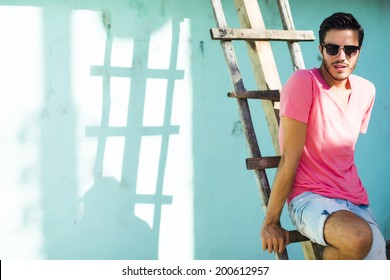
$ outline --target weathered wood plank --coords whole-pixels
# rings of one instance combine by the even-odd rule
[[[249,153],[251,157],[261,157],[261,155],[254,128],[247,99],[237,98],[237,103],[238,103],[240,119],[242,124]],[[232,41],[222,41],[220,43],[222,47],[229,71],[230,77],[234,87],[234,92],[245,92],[246,90],[238,66],[235,53],[233,46]],[[255,176],[259,190],[260,195],[263,203],[264,208],[269,199],[270,193],[270,188],[267,175],[265,170],[254,170]],[[227,28],[227,23],[220,0],[210,0],[218,28]],[[282,253],[276,253],[276,258],[284,260],[288,259],[287,250]],[[269,101],[272,105],[272,101]]]
[[[246,165],[248,170],[263,169],[273,168],[277,168],[279,164],[281,157],[279,156],[270,156],[272,157],[268,157],[250,158],[246,159]]]
[[[235,92],[230,92],[226,95],[231,98],[241,98],[258,99],[262,99],[274,101],[279,101],[280,99],[280,94],[279,90],[266,90],[262,91],[255,91]]]
[[[248,94],[244,86],[241,75],[237,63],[235,54],[231,40],[220,40],[230,73],[230,76],[234,86],[234,93],[239,106],[240,117],[246,138],[247,143],[251,156],[255,158],[262,158],[254,130],[247,99],[239,97]],[[281,85],[272,52],[268,41],[247,41],[247,45],[258,86],[261,91],[269,91],[270,88],[280,89]],[[236,5],[240,20],[242,26],[247,29],[265,29],[264,24],[257,1],[258,0],[235,0]],[[278,127],[279,123],[278,114],[278,102],[267,100],[262,100],[264,110],[273,142],[276,154],[280,154],[278,142]],[[261,196],[263,207],[267,208],[270,192],[270,188],[267,176],[264,169],[254,169],[256,178]],[[292,239],[301,242],[304,251],[306,259],[318,259],[320,255],[321,251],[309,241],[302,242],[306,238],[299,234],[293,232]],[[212,5],[218,28],[221,29],[226,29],[227,25],[220,0],[210,0]],[[291,56],[297,56],[299,59],[293,58],[294,64],[294,69],[304,68],[303,59],[299,61],[300,49],[292,48],[294,51]],[[287,250],[282,253],[275,253],[277,259],[288,259]],[[288,8],[287,16],[289,12],[288,1],[279,0],[281,7]],[[298,43],[294,41],[288,41],[293,46]]]
[[[289,235],[290,243],[294,243],[308,241],[310,240],[305,236],[300,233],[300,232],[296,230],[291,230],[293,231],[289,231]]]
[[[278,0],[278,4],[279,10],[282,20],[283,28],[287,30],[293,30],[295,29],[292,16],[291,11],[288,0]],[[287,42],[294,71],[300,69],[304,69],[305,67],[303,56],[299,44],[296,42]],[[322,253],[320,252],[319,245],[315,244],[311,242],[302,242],[301,244],[305,259],[312,260],[322,258]]]
[[[306,236],[302,235],[299,231],[295,230],[291,230],[293,231],[289,231],[289,237],[290,243],[288,244],[295,243],[300,243],[303,248],[309,247],[308,248],[313,251],[313,257],[312,259],[318,260],[322,259],[324,247],[318,244],[312,243]]]
[[[279,89],[279,91],[282,87],[275,61],[270,42],[266,41],[246,41],[246,43],[252,66],[256,83],[259,90]],[[262,15],[257,0],[236,0],[234,1],[239,18],[241,28],[252,29],[266,29]],[[262,100],[262,104],[276,155],[280,155],[278,136],[279,124],[279,116],[275,114],[275,109],[279,109],[279,102],[274,102],[266,100]],[[268,200],[264,203],[268,204]]]
[[[210,28],[211,38],[214,40],[243,40],[250,41],[248,40],[259,41],[290,41],[294,42],[303,41],[314,41],[315,37],[313,31],[279,30],[252,29],[229,28]]]
[[[278,5],[282,20],[283,28],[290,31],[295,30],[295,29],[291,12],[288,0],[278,0]],[[303,69],[305,68],[304,60],[302,54],[299,44],[300,43],[294,42],[287,42],[294,70]]]
[[[257,85],[259,90],[281,89],[281,82],[277,82],[279,77],[274,60],[269,41],[246,41],[247,46],[252,65],[253,70]],[[266,29],[258,5],[257,0],[247,1],[249,0],[234,0],[240,23],[242,28]],[[274,110],[279,108],[278,103],[267,100],[261,100],[276,155],[280,154],[278,139],[278,131],[279,119]],[[255,173],[263,173],[266,175],[258,180],[258,186],[262,205],[265,212],[267,207],[271,190],[269,185],[267,176],[265,170],[257,169],[256,168]],[[275,253],[276,259],[289,259],[286,249],[283,253]],[[268,69],[266,74],[263,69]],[[263,68],[263,63],[266,67]],[[262,157],[260,156],[252,156],[255,157]]]
[[[260,156],[260,151],[254,129],[249,107],[247,100],[243,99],[237,99],[238,104],[239,108],[240,117],[248,146],[250,154],[255,157]],[[232,42],[228,41],[220,41],[228,68],[231,80],[233,84],[234,90],[237,92],[244,92],[246,91],[239,68],[237,62],[235,53]],[[227,26],[225,15],[224,16],[222,5],[220,0],[211,0],[211,2],[218,27],[223,28]]]

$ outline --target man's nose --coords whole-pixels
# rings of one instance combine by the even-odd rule
[[[342,59],[345,59],[346,57],[345,51],[343,47],[340,47],[336,56]]]

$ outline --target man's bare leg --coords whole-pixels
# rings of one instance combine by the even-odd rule
[[[324,239],[330,246],[325,247],[323,254],[323,260],[338,259],[363,259],[370,251],[373,239],[371,228],[368,223],[353,213],[343,210],[341,210],[330,215],[327,219],[324,226]]]

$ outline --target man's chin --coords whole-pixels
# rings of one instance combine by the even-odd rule
[[[351,72],[346,73],[348,72],[344,72],[330,71],[328,70],[329,75],[335,80],[338,81],[343,81],[347,79],[349,77],[350,73]],[[333,68],[332,70],[334,70]]]
[[[339,81],[343,81],[347,79],[349,75],[344,75],[346,74],[342,75],[332,75],[334,74],[331,75],[334,80]]]

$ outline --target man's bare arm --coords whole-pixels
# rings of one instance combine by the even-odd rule
[[[265,217],[261,231],[262,245],[263,250],[267,250],[271,253],[272,251],[279,252],[284,252],[285,246],[289,243],[288,232],[279,226],[279,222],[283,207],[287,197],[291,189],[299,162],[303,149],[306,137],[306,132],[307,124],[287,117],[281,117],[281,127],[283,130],[283,139],[279,139],[283,144],[283,150],[280,163],[274,181]]]

